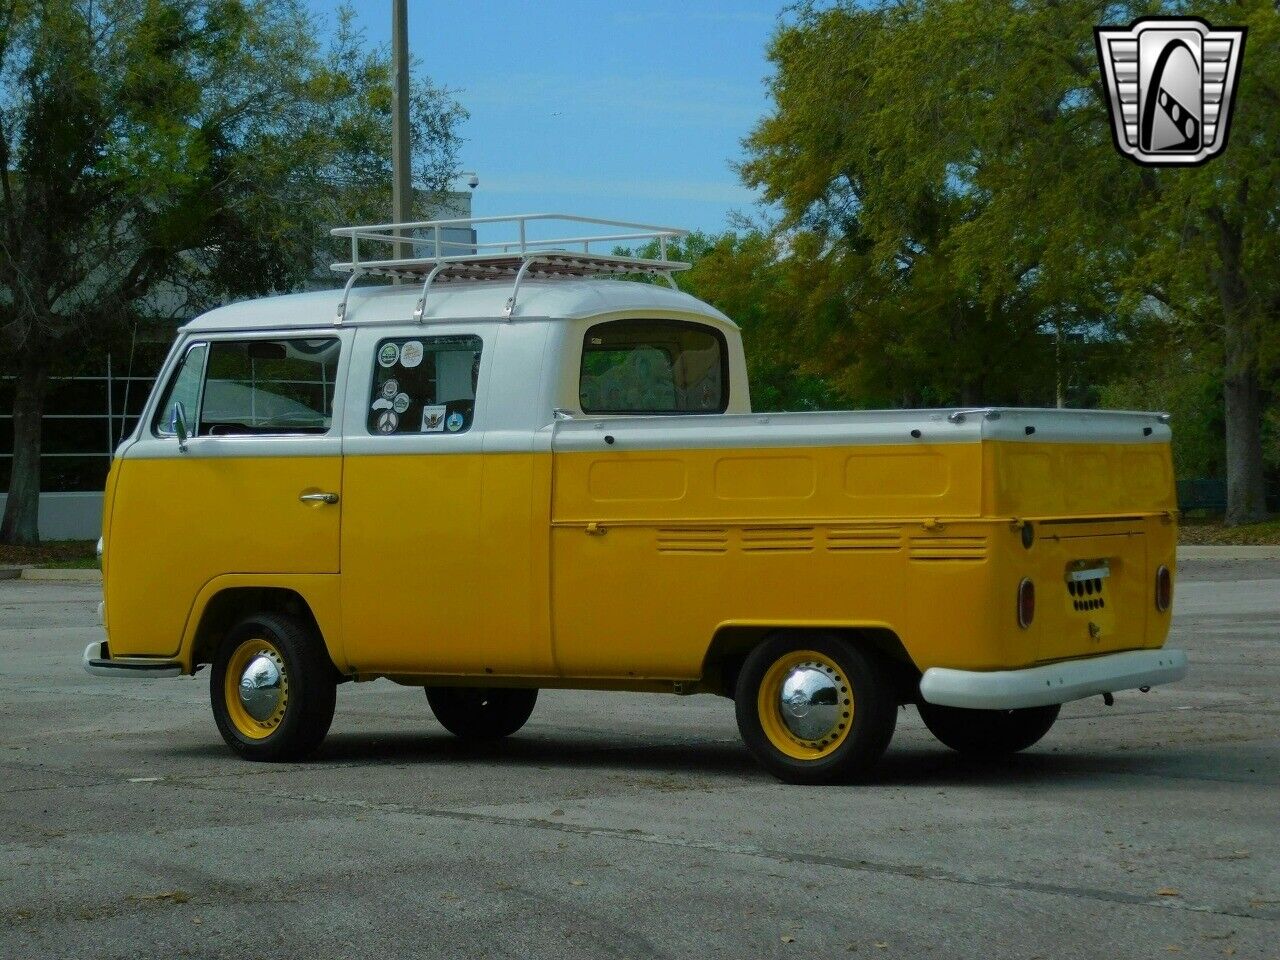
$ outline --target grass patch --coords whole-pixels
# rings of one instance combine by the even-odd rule
[[[66,540],[48,542],[35,546],[13,546],[0,544],[0,566],[29,565],[56,568],[91,569],[97,568],[96,540]]]
[[[1179,540],[1181,544],[1198,545],[1280,545],[1280,516],[1263,522],[1232,527],[1225,527],[1220,520],[1205,520],[1185,519],[1179,528]]]

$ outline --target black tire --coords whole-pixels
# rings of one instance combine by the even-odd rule
[[[334,712],[336,695],[336,672],[320,638],[309,624],[282,613],[259,613],[243,619],[228,631],[214,656],[210,680],[210,694],[215,721],[226,744],[243,757],[259,761],[284,761],[301,759],[318,747],[328,732]],[[258,654],[252,650],[267,654],[282,675],[282,707],[267,722],[257,723],[248,717],[243,701],[228,700],[239,693],[238,680],[228,685],[228,668]],[[245,732],[245,727],[255,727],[253,736]],[[257,648],[264,642],[271,650]]]
[[[879,656],[833,635],[781,634],[766,641],[751,652],[739,671],[735,693],[735,709],[740,733],[748,748],[762,765],[782,781],[797,784],[821,784],[865,779],[888,747],[896,722],[897,701],[891,674]],[[791,733],[774,690],[779,676],[809,664],[809,660],[789,666],[790,662],[809,653],[818,655],[811,664],[832,678],[838,712],[833,730],[825,740],[805,743]],[[762,710],[777,710],[762,717]]]
[[[918,706],[920,716],[931,733],[946,746],[964,755],[979,758],[999,758],[1029,748],[1045,736],[1058,717],[1061,705],[1054,705],[1008,710],[987,710],[950,707],[920,702]]]
[[[450,732],[460,738],[470,740],[496,740],[510,735],[522,728],[529,718],[537,700],[538,690],[520,688],[442,687],[426,687],[425,691],[429,704],[438,721]]]

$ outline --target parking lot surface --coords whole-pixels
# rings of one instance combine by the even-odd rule
[[[451,739],[432,718],[421,691],[382,682],[342,685],[332,732],[316,758],[305,764],[259,765],[237,760],[222,746],[208,709],[207,677],[135,682],[90,678],[79,667],[82,648],[96,638],[97,585],[0,581],[0,957],[711,957],[945,957],[949,958],[1280,957],[1280,561],[1242,560],[1183,564],[1171,644],[1190,650],[1191,676],[1174,686],[1070,704],[1043,743],[1017,758],[987,765],[965,762],[936,743],[908,707],[875,785],[812,788],[781,785],[759,770],[738,740],[730,701],[714,698],[545,691],[527,728],[505,743],[476,750]]]

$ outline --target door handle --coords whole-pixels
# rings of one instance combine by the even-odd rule
[[[339,494],[332,492],[318,492],[314,493],[304,493],[299,496],[300,501],[306,503],[322,503],[331,505],[339,502]]]

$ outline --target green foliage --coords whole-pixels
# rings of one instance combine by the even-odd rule
[[[291,288],[311,274],[326,227],[355,215],[384,219],[389,202],[390,75],[387,52],[368,49],[343,10],[331,44],[321,46],[310,14],[294,0],[16,0],[0,14],[0,232],[0,300],[6,307],[0,342],[6,352],[45,352],[68,335],[158,310],[184,316],[217,300]],[[456,125],[465,114],[446,92],[420,80],[413,95],[418,181],[428,188],[442,188],[455,165]]]
[[[796,270],[804,278],[781,281],[801,294],[792,316],[774,315],[796,352],[821,352],[824,375],[855,403],[977,403],[1113,402],[1137,387],[1126,370],[1155,343],[1220,359],[1220,380],[1233,385],[1224,429],[1246,439],[1276,376],[1280,289],[1280,18],[1271,2],[1016,3],[1011,0],[887,0],[879,3],[801,3],[771,43],[773,110],[748,137],[742,175],[779,211],[774,261],[782,275]],[[1201,168],[1153,170],[1139,167],[1114,151],[1092,33],[1100,22],[1126,24],[1139,15],[1188,13],[1250,29],[1229,150]],[[1190,454],[1187,462],[1212,464],[1206,454]],[[1160,394],[1160,370],[1146,392]],[[1098,389],[1112,381],[1130,381],[1126,388]]]
[[[390,206],[390,64],[386,50],[368,50],[345,9],[331,44],[320,45],[312,16],[298,0],[6,0],[0,7],[0,361],[14,379],[14,455],[0,541],[35,543],[40,479],[41,415],[51,362],[111,338],[131,320],[186,317],[217,302],[294,288],[314,274],[334,223],[383,221]],[[455,166],[458,124],[465,114],[446,91],[419,80],[410,98],[419,187],[442,189]]]
[[[1131,376],[1115,380],[1102,388],[1101,405],[1113,409],[1159,410],[1172,415],[1174,464],[1176,475],[1182,478],[1221,477],[1225,471],[1222,441],[1223,430],[1222,383],[1220,368],[1195,356],[1184,356],[1179,364],[1151,363],[1134,370]]]

